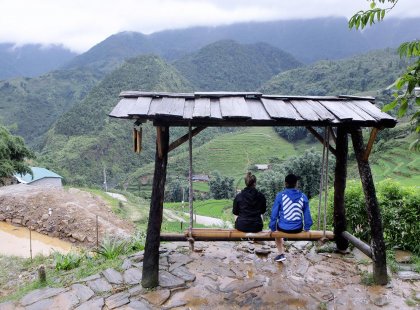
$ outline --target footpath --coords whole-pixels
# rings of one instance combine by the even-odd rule
[[[413,309],[418,309],[420,305],[420,281],[412,277],[408,280],[394,276],[388,286],[366,286],[360,283],[363,275],[372,269],[365,255],[356,250],[346,255],[331,253],[317,253],[314,243],[304,241],[288,243],[287,259],[283,264],[272,261],[277,253],[273,242],[255,243],[244,242],[224,242],[212,243],[196,242],[196,252],[191,253],[187,243],[166,243],[161,245],[159,282],[161,286],[152,290],[144,289],[141,285],[143,251],[127,257],[119,269],[108,269],[63,288],[43,288],[31,292],[18,301],[0,304],[0,310],[19,309],[35,310],[48,309],[211,309]]]

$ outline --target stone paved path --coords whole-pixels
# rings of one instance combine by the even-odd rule
[[[251,309],[318,309],[322,307],[328,309],[407,309],[406,300],[411,299],[419,307],[420,289],[420,281],[409,282],[395,279],[386,287],[367,287],[360,284],[360,273],[372,267],[358,264],[363,254],[355,252],[345,256],[332,253],[317,253],[312,242],[301,242],[289,243],[286,263],[276,263],[272,260],[276,256],[274,242],[264,243],[238,242],[200,243],[196,242],[196,248],[202,251],[190,253],[187,243],[167,243],[161,246],[159,285],[158,289],[146,290],[140,284],[142,269],[143,252],[139,252],[126,258],[118,270],[110,268],[81,280],[66,288],[42,288],[29,293],[17,302],[8,302],[0,304],[0,310],[19,309],[37,310],[50,309],[90,309]]]

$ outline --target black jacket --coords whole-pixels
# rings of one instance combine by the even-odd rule
[[[233,214],[238,216],[235,223],[235,228],[241,231],[248,232],[260,232],[263,228],[263,224],[262,220],[261,215],[265,213],[267,208],[266,203],[266,199],[264,195],[253,187],[247,187],[240,192],[235,198],[233,204]]]

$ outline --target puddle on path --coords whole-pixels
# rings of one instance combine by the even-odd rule
[[[30,257],[30,234],[28,228],[24,227],[16,227],[5,222],[0,222],[0,254],[7,255],[11,255],[23,257]],[[32,257],[38,254],[49,255],[54,250],[64,253],[69,252],[72,248],[72,244],[61,240],[57,238],[53,238],[33,231],[31,232],[32,246]]]

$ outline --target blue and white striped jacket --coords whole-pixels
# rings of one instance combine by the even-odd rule
[[[278,227],[284,230],[295,230],[303,228],[305,231],[309,230],[313,223],[311,218],[308,199],[305,194],[294,188],[290,189],[286,189],[278,194],[273,205],[269,227],[272,231],[276,231]]]

